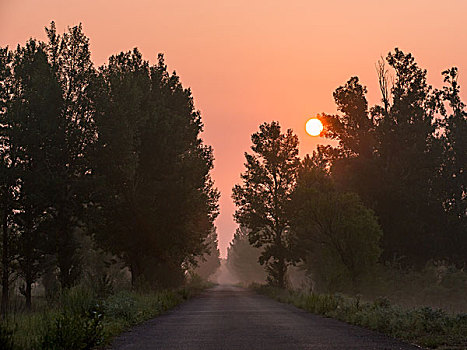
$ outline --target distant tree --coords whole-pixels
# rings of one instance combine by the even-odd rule
[[[227,251],[227,256],[226,267],[233,275],[237,279],[241,282],[248,285],[254,282],[259,283],[264,283],[267,276],[263,267],[259,264],[259,260],[261,253],[261,249],[250,245],[248,231],[245,227],[240,226],[236,231]]]
[[[196,262],[196,267],[194,268],[194,272],[201,277],[206,280],[215,273],[220,266],[220,253],[218,247],[218,236],[214,227],[211,233],[210,233],[205,242],[206,247],[207,251],[204,255],[197,257]]]
[[[252,154],[245,153],[246,161],[246,170],[241,176],[243,183],[233,188],[233,198],[237,207],[235,218],[238,223],[249,230],[250,243],[257,247],[263,247],[259,262],[266,265],[269,282],[280,287],[285,287],[285,277],[288,263],[293,259],[290,255],[288,238],[289,218],[286,208],[295,184],[297,168],[299,164],[298,151],[298,139],[290,129],[283,135],[278,122],[261,124],[259,132],[252,134]]]

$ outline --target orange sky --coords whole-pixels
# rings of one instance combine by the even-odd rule
[[[232,217],[234,207],[230,198],[232,186],[239,181],[239,175],[243,170],[244,153],[250,145],[250,136],[263,121],[278,120],[284,128],[293,128],[300,138],[302,155],[309,152],[325,140],[306,136],[304,126],[307,118],[321,112],[336,112],[331,93],[351,76],[357,75],[368,88],[370,104],[378,102],[375,62],[395,47],[413,53],[421,66],[428,69],[429,83],[439,87],[441,83],[440,71],[454,65],[459,67],[464,102],[467,98],[467,0],[434,1],[430,0],[325,0],[265,1],[179,0],[107,0],[0,0],[0,46],[23,44],[30,36],[45,40],[44,27],[55,19],[58,31],[63,32],[66,27],[82,22],[86,35],[90,38],[93,61],[99,66],[112,54],[138,46],[145,58],[154,63],[158,52],[164,53],[170,69],[176,70],[185,86],[192,88],[197,108],[201,110],[205,126],[204,140],[214,147],[215,161],[214,179],[221,192],[221,214],[217,220],[220,248],[223,256],[236,227]]]

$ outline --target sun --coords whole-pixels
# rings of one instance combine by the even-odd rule
[[[323,125],[321,121],[319,119],[315,118],[312,118],[308,120],[306,124],[306,130],[309,135],[314,136],[319,136],[320,134],[323,130]]]

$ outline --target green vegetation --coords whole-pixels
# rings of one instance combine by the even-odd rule
[[[152,66],[136,48],[110,57],[107,64],[97,67],[92,63],[89,42],[80,24],[59,34],[53,21],[46,31],[46,41],[31,39],[23,46],[0,48],[0,245],[2,297],[1,302],[0,349],[90,349],[105,343],[112,337],[130,326],[157,315],[186,299],[200,288],[192,283],[186,287],[190,272],[210,253],[209,273],[218,266],[217,235],[212,224],[217,215],[218,194],[210,175],[213,165],[212,149],[201,140],[203,125],[200,113],[195,108],[190,89],[183,87],[178,76],[168,71],[162,54]]]
[[[261,247],[259,262],[266,267],[269,283],[284,288],[287,266],[294,260],[290,253],[290,245],[288,232],[290,216],[287,211],[287,203],[290,199],[296,178],[297,169],[300,163],[298,155],[298,138],[290,129],[283,133],[278,122],[260,124],[259,131],[253,134],[251,138],[253,145],[251,146],[252,154],[245,153],[246,163],[246,170],[241,176],[243,184],[234,186],[232,197],[237,207],[234,217],[238,223],[249,230],[248,234],[250,243],[257,248]]]
[[[320,146],[318,150],[320,160],[340,189],[357,193],[365,205],[374,210],[384,233],[381,240],[382,261],[397,261],[405,266],[423,267],[428,260],[445,260],[462,267],[467,261],[467,202],[466,193],[467,175],[466,166],[467,112],[461,99],[457,67],[443,71],[444,85],[441,89],[434,88],[427,83],[427,71],[419,67],[412,55],[396,49],[379,63],[378,75],[381,93],[381,103],[370,108],[366,97],[367,91],[357,77],[350,78],[347,83],[335,90],[334,97],[339,114],[320,116],[325,126],[324,136],[340,142],[337,147]]]
[[[453,314],[467,311],[467,275],[465,271],[467,260],[467,173],[466,169],[467,111],[461,99],[457,67],[443,71],[444,85],[440,90],[427,84],[427,72],[418,66],[413,56],[396,49],[377,65],[381,102],[370,107],[366,98],[367,90],[355,76],[333,92],[338,114],[317,116],[324,124],[323,136],[338,142],[337,146],[320,145],[311,154],[298,161],[296,137],[289,130],[283,135],[277,122],[261,124],[259,132],[252,135],[252,154],[246,154],[246,170],[242,175],[242,183],[234,188],[233,197],[237,206],[236,218],[238,223],[244,226],[251,245],[264,248],[259,258],[261,265],[266,262],[269,286],[257,290],[280,300],[292,303],[309,311],[373,329],[427,347],[467,348],[467,314]],[[288,285],[298,271],[304,274],[296,279],[304,292],[273,288]],[[248,250],[237,244],[243,253]],[[252,265],[251,259],[244,260]]]
[[[183,87],[178,76],[168,71],[162,54],[154,65],[145,60],[137,49],[112,56],[106,64],[96,68],[91,60],[89,41],[79,24],[60,34],[53,23],[46,30],[47,38],[45,42],[33,39],[15,49],[0,48],[0,213],[2,295],[1,312],[4,318],[10,313],[35,309],[33,302],[44,296],[50,304],[69,289],[82,283],[100,285],[102,294],[118,291],[129,280],[133,289],[148,288],[158,290],[183,286],[188,271],[192,270],[205,254],[217,251],[217,237],[213,224],[218,212],[217,203],[219,195],[210,176],[213,165],[212,149],[200,137],[203,127],[201,115],[195,108],[190,89]],[[65,331],[70,320],[67,313],[58,322]],[[24,304],[19,307],[10,301],[24,295]],[[213,267],[219,260],[215,253],[212,257]],[[93,327],[97,320],[90,324],[83,324],[83,329]]]
[[[191,283],[184,287],[173,290],[149,291],[145,292],[123,291],[100,299],[91,289],[81,286],[76,286],[66,291],[54,305],[31,313],[18,313],[8,318],[4,323],[0,324],[0,343],[3,349],[21,349],[68,350],[91,349],[97,346],[106,344],[115,336],[132,326],[159,315],[201,291],[206,285],[199,283]]]
[[[298,172],[297,184],[294,191],[289,205],[293,213],[290,225],[295,243],[291,250],[294,256],[300,259],[309,274],[313,276],[314,290],[337,291],[357,287],[374,269],[378,261],[381,251],[379,244],[382,232],[374,212],[364,206],[358,195],[354,193],[339,191],[330,176],[316,164],[316,160],[307,156],[302,162]]]
[[[334,318],[352,324],[368,328],[411,343],[425,347],[434,348],[465,349],[467,345],[467,314],[449,315],[444,310],[427,307],[407,309],[391,304],[387,298],[380,298],[372,302],[366,302],[357,297],[349,297],[339,294],[318,294],[280,289],[268,286],[261,286],[254,288],[259,292],[282,302],[289,303],[313,313]]]
[[[322,135],[338,142],[337,146],[319,145],[312,155],[298,160],[298,140],[290,129],[282,135],[278,122],[264,123],[252,137],[252,154],[246,153],[246,171],[241,175],[242,183],[234,187],[233,196],[237,209],[235,216],[238,223],[248,229],[249,242],[262,249],[259,263],[266,265],[269,283],[284,287],[285,272],[290,264],[303,263],[317,288],[329,292],[349,290],[350,283],[356,290],[367,274],[378,263],[384,265],[396,263],[404,268],[420,270],[430,261],[441,261],[459,268],[465,267],[467,246],[466,169],[467,112],[461,99],[457,67],[443,71],[444,85],[440,90],[427,84],[427,72],[418,66],[413,56],[396,49],[378,64],[378,76],[382,102],[370,108],[366,97],[367,91],[356,76],[351,78],[333,93],[338,112],[334,115],[325,114],[318,116],[325,126]]]

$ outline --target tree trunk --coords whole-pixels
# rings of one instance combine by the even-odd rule
[[[131,282],[132,288],[136,288],[138,283],[141,283],[141,278],[142,273],[138,265],[138,263],[134,262],[131,265],[130,263],[131,278]]]
[[[279,289],[280,288],[285,288],[285,271],[286,267],[285,266],[285,262],[283,257],[279,257],[278,260],[277,269],[278,267],[278,281],[277,281]]]
[[[56,254],[57,260],[57,264],[59,271],[59,279],[62,289],[67,289],[73,287],[78,276],[78,260],[76,255],[77,245],[71,228],[69,227],[70,223],[66,221],[61,221],[65,223],[60,225],[61,229],[57,233]]]
[[[26,308],[29,312],[31,310],[32,300],[32,283],[31,278],[32,277],[28,276],[26,278],[25,284],[26,282],[25,294],[26,304]]]
[[[7,220],[8,220],[7,208],[5,205],[3,216],[3,226],[2,224],[3,233],[2,270],[2,290],[1,311],[2,318],[6,318],[9,301],[9,245],[8,224]]]
[[[277,272],[276,270],[277,275],[277,279],[276,283],[279,288],[285,288],[285,276],[287,267],[285,260],[285,251],[286,249],[282,241],[283,227],[276,227],[275,232],[275,243],[277,250],[278,254],[276,255],[277,259],[277,265],[276,263]]]

